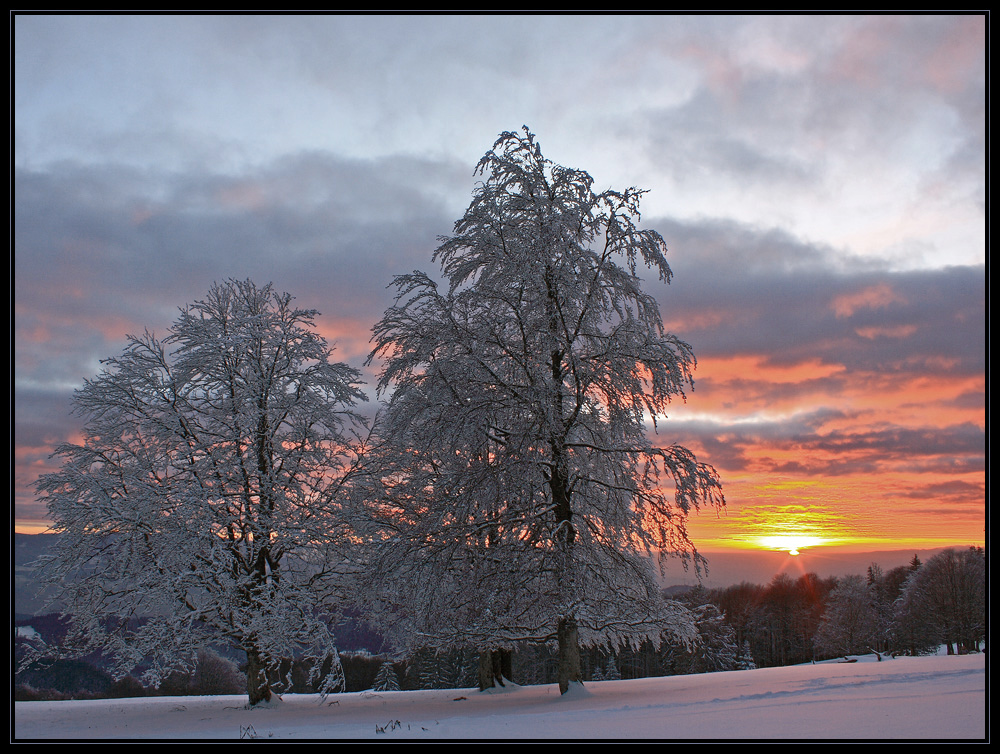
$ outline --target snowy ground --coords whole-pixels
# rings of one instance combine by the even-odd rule
[[[875,663],[873,655],[851,664],[836,663],[622,681],[590,682],[561,698],[555,685],[519,687],[480,694],[475,689],[341,694],[322,699],[314,695],[287,695],[271,708],[244,710],[245,696],[165,697],[91,701],[15,702],[12,739],[273,739],[587,739],[986,739],[985,654],[894,659]]]

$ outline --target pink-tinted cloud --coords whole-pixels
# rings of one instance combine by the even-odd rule
[[[860,309],[883,309],[894,303],[906,304],[906,300],[886,283],[880,283],[861,290],[837,296],[832,300],[832,305],[837,317],[849,317]]]

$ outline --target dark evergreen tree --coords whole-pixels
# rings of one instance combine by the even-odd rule
[[[400,691],[400,686],[398,677],[392,660],[387,660],[382,663],[379,669],[372,687],[373,691]]]

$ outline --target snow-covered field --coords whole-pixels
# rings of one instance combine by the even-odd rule
[[[986,655],[894,658],[877,663],[871,655],[853,663],[834,663],[636,680],[591,682],[561,698],[555,685],[510,688],[482,694],[473,689],[341,694],[322,699],[315,695],[288,695],[270,708],[245,710],[245,696],[165,697],[91,701],[15,702],[13,739],[280,739],[564,739],[987,739],[985,686]]]

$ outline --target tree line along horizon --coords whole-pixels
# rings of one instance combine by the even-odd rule
[[[974,652],[985,639],[984,551],[978,547],[945,549],[923,564],[916,554],[909,564],[885,571],[873,562],[865,574],[823,578],[809,572],[795,579],[782,572],[765,584],[745,582],[711,589],[696,585],[673,597],[692,611],[699,638],[693,644],[645,642],[637,648],[602,645],[582,648],[583,681],[629,679],[783,666],[827,660],[851,661],[857,656],[874,654],[880,658],[929,654],[946,645],[948,654]],[[16,676],[15,701],[120,697],[237,694],[246,689],[245,665],[236,652],[216,645],[217,651],[200,649],[190,669],[175,669],[154,688],[146,688],[131,675],[115,681],[106,671],[109,662],[100,655],[33,666]],[[419,648],[405,653],[351,649],[339,653],[344,671],[344,692],[438,689],[462,689],[477,686],[479,659],[475,647],[460,646],[441,651]],[[558,658],[549,646],[523,643],[513,650],[509,679],[521,685],[555,683]],[[285,658],[275,674],[286,679],[285,692],[314,693],[305,664]],[[56,646],[63,641],[65,621],[50,615],[17,621],[31,627],[47,642]],[[352,646],[385,646],[379,637],[351,635],[349,622],[345,639]],[[30,639],[16,638],[16,653],[20,655]]]
[[[204,298],[184,307],[165,337],[128,335],[126,348],[74,394],[74,411],[86,419],[82,443],[56,447],[62,466],[36,483],[60,540],[41,565],[56,600],[72,619],[64,647],[82,654],[100,648],[114,657],[116,678],[141,666],[143,681],[153,686],[220,638],[244,653],[250,706],[289,686],[277,668],[294,657],[314,689],[325,694],[346,686],[332,628],[347,611],[377,625],[402,652],[475,649],[479,688],[504,684],[516,646],[552,647],[560,692],[584,681],[583,649],[699,644],[698,611],[660,593],[655,574],[671,556],[703,564],[685,526],[690,510],[725,506],[719,474],[682,445],[652,443],[646,428],[693,385],[694,351],[664,327],[656,300],[642,289],[643,268],[670,283],[665,240],[655,231],[638,229],[641,189],[594,193],[590,174],[546,160],[528,128],[501,134],[476,167],[477,183],[470,206],[432,254],[445,284],[420,271],[394,277],[395,302],[374,326],[367,366],[378,360],[379,412],[368,422],[355,410],[364,397],[359,370],[331,360],[331,350],[315,330],[316,311],[295,308],[292,296],[244,279],[215,283]]]

